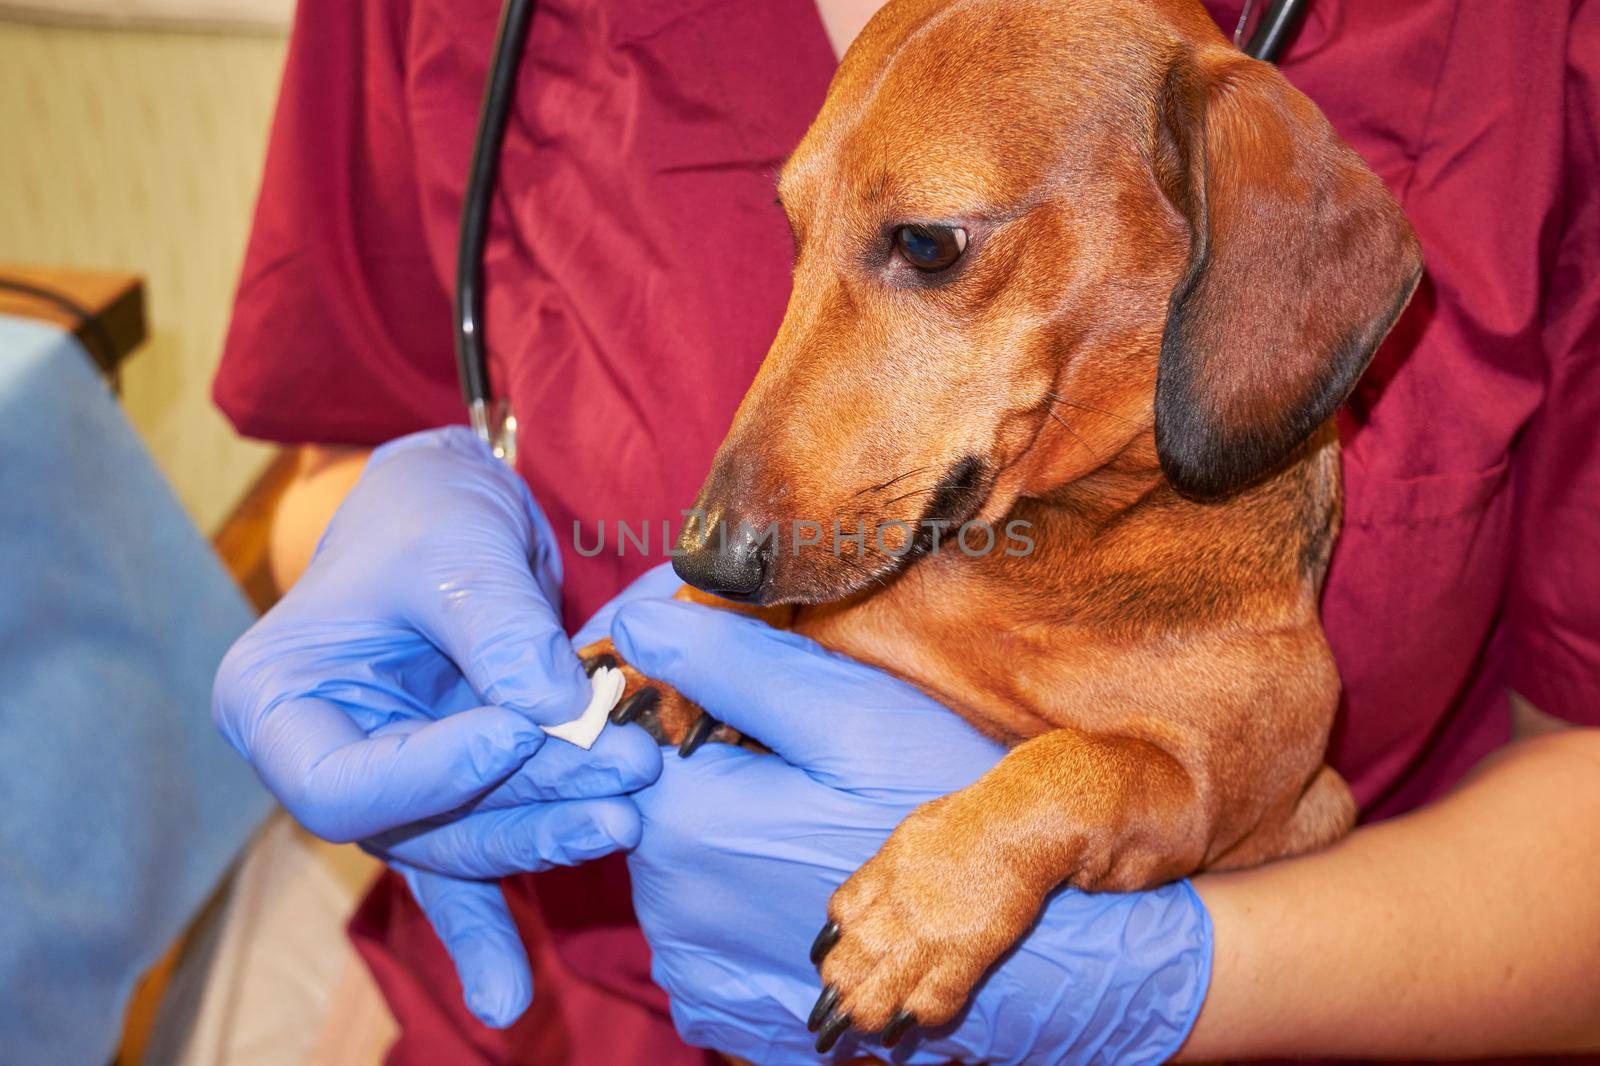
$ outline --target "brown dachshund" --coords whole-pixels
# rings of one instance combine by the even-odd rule
[[[1422,271],[1416,238],[1384,186],[1276,69],[1241,55],[1194,0],[896,0],[881,10],[845,56],[819,117],[783,170],[779,189],[798,246],[792,297],[782,326],[718,453],[675,566],[703,600],[744,607],[911,681],[1013,749],[977,784],[918,808],[834,896],[817,952],[832,1001],[823,1036],[949,1020],[990,965],[1029,927],[1047,894],[1064,883],[1088,891],[1142,889],[1203,870],[1245,866],[1327,845],[1350,827],[1355,809],[1343,780],[1323,762],[1340,683],[1318,619],[1318,596],[1341,511],[1340,457],[1330,419],[1409,299]],[[636,675],[624,709],[692,750],[716,724]],[[963,523],[987,523],[991,533],[954,544]]]

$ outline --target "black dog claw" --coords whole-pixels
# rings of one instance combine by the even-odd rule
[[[807,1023],[807,1030],[814,1033],[821,1027],[823,1022],[832,1012],[838,1002],[839,994],[837,987],[830,984],[824,988],[810,1013]]]
[[[700,748],[706,741],[720,722],[703,711],[699,716],[691,726],[680,744],[678,751],[680,757],[687,758]]]
[[[916,1019],[915,1015],[901,1007],[891,1018],[889,1022],[882,1031],[880,1039],[883,1046],[888,1049],[896,1046],[910,1028],[916,1024]]]
[[[829,1017],[822,1025],[816,1039],[815,1048],[818,1054],[825,1054],[833,1048],[842,1034],[850,1028],[852,1019],[850,1015],[846,1013]]]
[[[814,967],[820,965],[828,953],[838,942],[841,936],[841,929],[838,923],[830,920],[821,930],[815,939],[810,949],[809,957]]]
[[[616,706],[609,716],[612,723],[622,725],[633,721],[656,706],[660,699],[660,691],[651,685],[640,689]]]
[[[618,660],[609,653],[603,653],[595,657],[584,661],[583,665],[586,675],[592,678],[595,673],[602,667],[614,669],[618,667]]]

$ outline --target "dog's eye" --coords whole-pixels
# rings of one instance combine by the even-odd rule
[[[968,242],[966,229],[936,225],[904,225],[896,230],[894,238],[896,248],[903,259],[918,270],[931,273],[947,269],[961,256]]]

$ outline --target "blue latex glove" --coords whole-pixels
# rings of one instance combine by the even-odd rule
[[[522,1013],[533,995],[527,955],[495,878],[585,861],[634,844],[640,832],[639,812],[625,794],[654,780],[661,765],[659,749],[642,730],[609,728],[589,752],[545,735],[538,726],[574,719],[586,706],[591,688],[558,617],[560,565],[555,536],[522,482],[466,429],[454,428],[415,434],[379,448],[331,522],[304,576],[228,653],[217,676],[213,705],[216,724],[290,813],[315,834],[333,841],[359,841],[402,874],[455,962],[470,1010],[488,1025],[505,1026]]]
[[[916,805],[971,783],[999,759],[1004,750],[913,687],[801,638],[725,612],[665,601],[624,606],[612,627],[616,644],[628,663],[673,686],[720,719],[773,747],[774,756],[710,744],[689,760],[667,759],[659,782],[634,797],[645,819],[642,841],[629,857],[636,910],[653,952],[653,977],[669,993],[676,1028],[688,1042],[763,1063],[817,1061],[805,1022],[821,990],[807,950],[826,917],[829,897]],[[1064,889],[1051,897],[1035,929],[981,982],[968,1009],[940,1030],[914,1030],[890,1053],[868,1035],[848,1034],[832,1053],[839,1060],[870,1052],[900,1062],[1160,1062],[1184,1041],[1208,986],[1211,952],[1210,919],[1187,881],[1144,893],[1090,895]]]

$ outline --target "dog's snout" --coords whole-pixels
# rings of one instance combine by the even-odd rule
[[[770,578],[774,539],[766,529],[759,528],[749,521],[722,515],[692,530],[686,529],[673,560],[673,567],[679,578],[703,591],[731,600],[746,602],[759,602]]]

